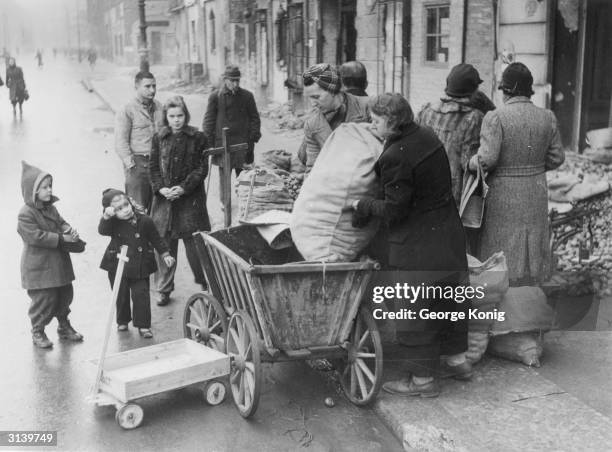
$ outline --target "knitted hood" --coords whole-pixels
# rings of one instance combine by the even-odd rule
[[[50,174],[36,167],[31,165],[24,161],[22,161],[22,180],[21,178],[22,195],[25,203],[33,207],[41,208],[43,207],[43,203],[36,199],[36,191],[45,177],[52,177]],[[58,198],[52,195],[51,203],[57,202]]]

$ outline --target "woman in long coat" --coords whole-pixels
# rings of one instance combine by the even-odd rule
[[[202,132],[188,125],[190,116],[182,96],[177,96],[168,100],[163,107],[164,126],[153,138],[149,166],[151,183],[154,194],[151,210],[151,216],[161,236],[167,240],[171,255],[176,259],[179,238],[184,242],[187,258],[196,282],[205,287],[205,278],[197,254],[192,234],[197,231],[210,230],[210,224],[206,204],[206,196],[203,182],[208,172],[207,162],[203,152],[206,147],[206,140]],[[170,294],[174,288],[174,275],[177,265],[168,268],[158,256],[158,269],[155,275],[155,282],[160,295],[159,306],[169,303]]]
[[[22,114],[22,105],[25,99],[26,91],[26,87],[22,68],[17,66],[15,59],[10,57],[6,72],[6,85],[9,90],[9,98],[13,108],[13,113],[16,114],[16,105],[19,105],[20,114]]]
[[[536,285],[550,278],[551,268],[548,220],[548,193],[545,172],[559,167],[565,161],[555,116],[552,111],[537,107],[531,101],[533,78],[528,68],[521,63],[513,63],[503,72],[500,87],[504,95],[504,106],[488,113],[484,118],[481,130],[480,146],[477,155],[471,159],[470,168],[475,171],[478,161],[488,176],[489,189],[479,247],[478,257],[483,261],[497,251],[504,251],[508,263],[511,286]]]
[[[384,284],[390,286],[407,283],[415,287],[425,283],[431,286],[456,287],[467,282],[467,267],[464,231],[452,195],[451,176],[449,162],[443,145],[431,129],[416,124],[409,103],[399,94],[382,94],[369,101],[373,128],[385,141],[384,149],[375,166],[375,171],[380,180],[380,194],[377,199],[367,198],[353,202],[355,227],[365,223],[372,217],[379,217],[384,225],[375,241],[376,257],[380,260],[390,277]],[[396,323],[398,340],[403,347],[403,358],[412,364],[411,377],[385,383],[383,387],[387,392],[435,398],[439,392],[436,378],[441,354],[452,355],[448,363],[456,374],[469,379],[471,371],[464,354],[467,348],[467,322],[434,321],[417,318],[410,320],[401,320]],[[401,299],[391,309],[410,308],[417,312],[423,309],[439,312],[466,311],[470,302],[458,303],[452,298],[444,300],[433,297],[429,299],[421,297],[414,303]]]

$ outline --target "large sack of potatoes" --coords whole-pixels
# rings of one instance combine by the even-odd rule
[[[505,317],[503,321],[495,321],[492,326],[491,331],[491,335],[500,335],[509,333],[536,332],[538,333],[550,331],[553,327],[554,319],[554,310],[548,305],[546,296],[541,287],[523,286],[509,288],[498,307],[499,311],[505,313]]]
[[[379,221],[372,220],[363,228],[354,228],[351,223],[353,214],[351,203],[362,198],[375,196],[378,184],[374,170],[374,166],[382,151],[382,142],[369,130],[369,124],[347,123],[339,126],[326,141],[312,169],[301,188],[293,209],[290,226],[292,236],[298,250],[306,260],[333,262],[346,262],[355,260],[357,256],[368,244],[378,229]]]
[[[488,347],[487,352],[495,356],[522,363],[528,366],[540,367],[541,363],[540,359],[543,353],[543,342],[540,334],[536,333],[512,333],[499,336],[491,337]]]

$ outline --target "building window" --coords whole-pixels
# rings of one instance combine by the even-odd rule
[[[450,16],[449,11],[450,9],[448,5],[425,6],[426,19],[425,42],[426,47],[425,58],[427,62],[448,63],[449,53],[450,23]]]
[[[216,37],[215,20],[215,16],[214,11],[211,10],[209,14],[209,18],[210,40],[210,49],[213,53],[216,49]]]

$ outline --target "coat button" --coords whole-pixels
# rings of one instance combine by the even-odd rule
[[[140,246],[136,249],[140,252],[142,252],[143,248],[142,250],[142,246],[141,248]]]
[[[140,238],[140,234],[139,233],[135,233],[135,238]]]

